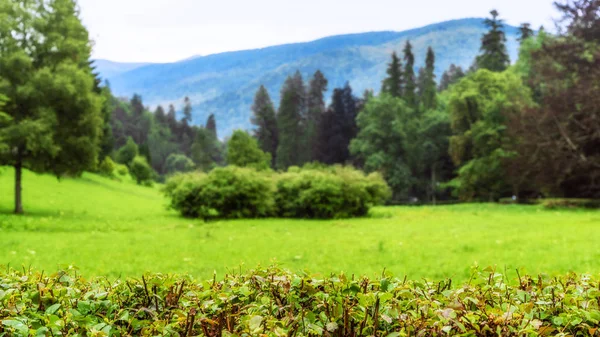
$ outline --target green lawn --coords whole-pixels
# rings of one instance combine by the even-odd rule
[[[13,171],[5,168],[0,174],[0,265],[33,267],[53,271],[68,265],[78,266],[85,276],[138,276],[145,272],[182,273],[204,278],[211,277],[215,269],[220,276],[228,270],[248,269],[274,262],[294,271],[308,270],[315,273],[341,272],[372,275],[379,274],[385,268],[400,277],[441,279],[449,276],[459,281],[467,279],[471,265],[496,266],[499,270],[521,268],[532,274],[542,273],[555,274],[571,271],[600,274],[600,211],[549,211],[536,206],[504,206],[487,204],[432,207],[383,207],[375,209],[370,218],[326,221],[309,221],[276,219],[227,221],[207,223],[200,221],[180,218],[177,213],[166,209],[167,202],[156,188],[139,187],[129,182],[117,182],[86,173],[82,178],[58,180],[53,177],[26,172],[24,178],[24,201],[26,216],[11,216],[13,197]]]

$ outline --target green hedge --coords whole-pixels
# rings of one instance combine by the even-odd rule
[[[395,278],[390,275],[374,280],[346,275],[319,278],[307,275],[297,275],[274,268],[237,275],[226,275],[223,280],[196,281],[191,278],[165,275],[148,275],[143,278],[111,281],[105,278],[87,281],[74,271],[51,274],[5,270],[0,273],[0,336],[313,336],[555,336],[598,336],[600,321],[600,283],[586,276],[569,275],[557,278],[524,276],[507,281],[503,276],[492,271],[476,272],[467,284],[455,285],[449,280],[440,282],[416,281]]]
[[[165,192],[171,199],[171,206],[186,217],[215,218],[251,218],[277,216],[282,217],[327,219],[332,218],[343,218],[366,215],[372,206],[384,203],[390,194],[389,189],[382,177],[377,174],[366,175],[360,171],[346,167],[310,168],[291,168],[288,172],[280,173],[230,166],[225,168],[217,168],[208,174],[194,173],[177,175],[166,182]]]

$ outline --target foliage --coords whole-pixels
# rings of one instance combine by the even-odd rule
[[[435,54],[432,48],[430,46],[427,52],[426,61],[426,65],[419,74],[419,98],[421,106],[425,110],[429,110],[436,109],[438,104],[437,99],[437,87],[435,77]]]
[[[260,174],[254,169],[230,166],[222,168],[216,168],[207,174],[197,173],[190,173],[173,177],[167,181],[165,192],[167,196],[171,198],[171,207],[187,217],[207,219],[216,218],[253,218],[264,217],[272,215],[274,210],[274,204],[273,200],[274,188],[269,176],[265,174]]]
[[[108,156],[102,160],[102,161],[98,167],[98,172],[102,175],[109,177],[113,177],[115,176],[115,172],[117,168],[117,164]]]
[[[168,173],[183,172],[188,172],[194,170],[196,164],[191,159],[184,155],[180,154],[170,154],[166,161],[166,168]]]
[[[72,269],[47,275],[30,271],[5,270],[0,276],[4,288],[0,316],[4,317],[0,331],[18,337],[33,335],[103,335],[116,336],[135,335],[210,336],[233,335],[355,336],[462,335],[543,336],[557,332],[575,336],[596,336],[600,318],[598,281],[586,275],[570,274],[559,278],[522,276],[512,280],[490,268],[473,268],[470,283],[456,285],[449,279],[437,282],[404,280],[384,272],[380,278],[353,277],[344,274],[325,277],[313,277],[308,274],[298,275],[274,267],[227,275],[221,280],[214,279],[201,282],[191,278],[161,274],[144,276],[140,279],[110,281],[106,279],[85,280]]]
[[[69,175],[79,175],[85,170],[92,170],[96,168],[103,126],[102,97],[96,90],[96,80],[89,62],[91,51],[91,45],[87,31],[80,19],[74,0],[57,0],[49,2],[40,0],[28,1],[1,0],[0,4],[2,20],[0,27],[0,94],[9,99],[3,110],[8,117],[0,126],[0,138],[12,150],[0,152],[0,164],[15,166],[15,213],[23,213],[21,177],[23,167],[40,172],[51,172],[58,177]]]
[[[271,166],[274,167],[276,162],[276,153],[278,145],[278,128],[275,110],[267,89],[263,86],[261,86],[255,95],[254,102],[251,108],[253,112],[252,123],[256,127],[254,134],[258,142],[260,149],[265,152],[270,154],[272,161]]]
[[[142,185],[151,186],[152,184],[155,173],[154,172],[148,163],[145,157],[137,156],[131,161],[129,168],[129,172],[134,179],[138,185]]]
[[[509,72],[501,73],[496,73],[486,70],[479,70],[463,79],[451,88],[449,94],[448,109],[451,119],[451,124],[453,135],[450,139],[450,154],[456,166],[460,166],[458,177],[454,179],[451,185],[459,197],[464,200],[472,200],[478,198],[494,200],[500,197],[505,193],[512,193],[511,187],[506,179],[506,162],[515,156],[516,147],[515,140],[506,133],[507,121],[533,105],[530,91],[523,83],[520,77]]]
[[[139,150],[138,146],[135,142],[132,137],[129,137],[125,145],[118,150],[116,154],[116,161],[121,164],[127,165],[127,166],[131,165],[132,161],[138,156]]]
[[[499,14],[496,10],[492,10],[490,13],[492,17],[485,20],[485,24],[490,30],[482,37],[481,44],[481,54],[476,59],[475,63],[476,69],[486,69],[491,71],[500,72],[506,70],[510,63],[510,57],[509,57],[506,45],[507,40],[504,30],[503,20],[498,19]]]
[[[304,142],[304,162],[314,161],[319,159],[319,136],[321,131],[320,128],[322,126],[326,111],[325,94],[327,90],[328,81],[321,71],[316,71],[310,81],[307,96],[307,114],[305,123]]]
[[[458,81],[465,76],[463,69],[459,66],[454,65],[456,64],[451,64],[448,70],[443,73],[439,86],[438,91],[446,91],[450,86]]]
[[[117,164],[116,167],[116,171],[118,175],[124,177],[129,175],[129,169],[126,165],[122,164]]]
[[[387,77],[383,81],[382,85],[381,92],[392,96],[393,97],[402,97],[404,89],[404,74],[403,74],[401,61],[397,55],[394,51],[391,56],[391,61],[388,65],[387,73]]]
[[[276,156],[276,168],[284,170],[291,166],[301,164],[302,158],[298,155],[303,151],[302,144],[303,136],[302,122],[305,115],[306,101],[305,87],[300,72],[298,72],[292,77],[288,77],[282,89],[281,96],[281,100],[277,117],[278,132],[279,136],[278,145]]]
[[[192,154],[191,158],[196,164],[199,169],[204,171],[208,171],[220,164],[222,156],[221,153],[221,145],[213,132],[205,128],[199,128],[196,132],[196,137],[191,150]]]
[[[229,165],[233,165],[241,167],[249,167],[254,168],[257,170],[266,170],[270,168],[271,160],[270,154],[263,152],[259,147],[257,140],[250,135],[246,131],[236,130],[227,143],[226,161]]]
[[[407,41],[403,50],[404,54],[404,69],[403,76],[404,86],[402,96],[407,104],[411,107],[415,109],[417,108],[416,82],[416,78],[414,69],[415,59],[410,41]]]
[[[366,176],[361,172],[347,167],[335,166],[330,168],[316,169],[305,169],[291,168],[288,172],[280,174],[276,179],[277,187],[276,202],[279,216],[293,218],[316,218],[320,219],[357,217],[366,215],[371,207],[384,203],[389,197],[389,188],[383,179],[379,174],[373,174]]]

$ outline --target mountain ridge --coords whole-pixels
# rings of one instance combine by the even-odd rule
[[[275,104],[278,105],[279,89],[287,76],[299,69],[305,79],[319,68],[329,80],[329,92],[349,81],[358,96],[367,88],[378,90],[385,73],[386,64],[392,51],[401,52],[406,40],[411,40],[417,61],[417,68],[423,64],[427,47],[431,45],[437,54],[436,73],[440,77],[442,72],[452,63],[465,67],[469,67],[479,50],[481,36],[486,30],[482,18],[468,18],[442,22],[398,32],[391,31],[355,33],[324,37],[313,41],[293,43],[239,51],[232,51],[191,58],[186,60],[170,63],[144,65],[112,76],[106,76],[110,82],[115,95],[128,97],[135,93],[141,94],[146,104],[151,106],[173,104],[179,109],[184,96],[189,96],[194,104],[194,124],[202,124],[210,113],[215,113],[220,134],[226,136],[236,128],[250,129],[250,107],[254,93],[262,83],[267,87]],[[516,27],[505,25],[511,59],[516,58],[518,48]]]

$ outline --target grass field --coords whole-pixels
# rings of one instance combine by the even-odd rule
[[[24,201],[26,216],[11,216],[13,201],[13,171],[7,168],[0,173],[0,265],[33,267],[53,271],[68,265],[77,266],[86,276],[138,276],[145,272],[181,273],[209,279],[215,270],[221,276],[228,270],[248,269],[274,262],[293,271],[309,270],[314,273],[340,272],[371,275],[379,274],[385,268],[400,277],[406,274],[410,279],[451,277],[459,281],[467,279],[472,265],[491,266],[514,273],[514,268],[523,268],[530,273],[560,274],[570,271],[600,274],[600,211],[549,211],[536,206],[508,206],[481,204],[435,207],[381,207],[374,210],[370,218],[327,221],[284,220],[280,219],[227,221],[207,223],[200,221],[180,218],[177,213],[166,209],[167,202],[156,188],[139,187],[130,182],[118,182],[88,174],[79,179],[66,179],[59,181],[54,177],[26,172],[24,178]]]

